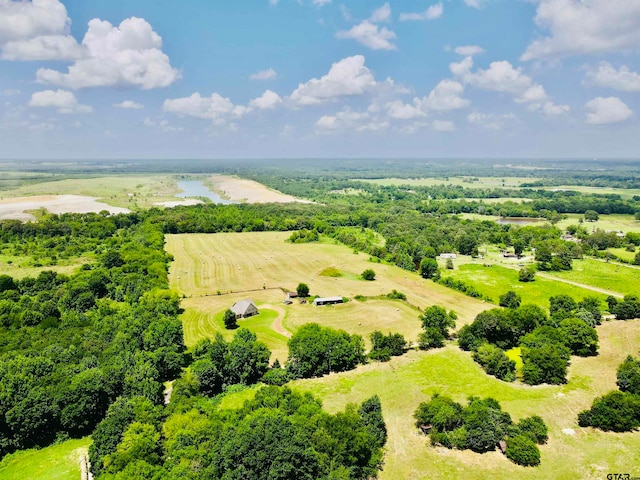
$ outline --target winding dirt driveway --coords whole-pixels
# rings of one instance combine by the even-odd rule
[[[278,314],[277,318],[274,321],[271,328],[278,333],[288,338],[289,338],[293,335],[289,331],[285,329],[282,322],[285,315],[285,311],[281,307],[268,304],[263,304],[262,307],[276,311]]]

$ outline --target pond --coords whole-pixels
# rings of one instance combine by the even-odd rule
[[[178,188],[184,192],[174,195],[180,198],[201,197],[208,198],[214,203],[227,205],[237,203],[230,200],[225,199],[216,193],[212,191],[200,181],[195,181],[193,180],[189,181],[183,180],[185,181],[178,181]]]
[[[546,221],[546,219],[542,218],[515,217],[502,217],[498,219],[497,218],[496,223],[501,224],[527,225],[534,224]]]

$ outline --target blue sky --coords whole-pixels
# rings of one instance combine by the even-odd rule
[[[640,157],[640,0],[447,0],[437,1],[273,0],[211,1],[108,0],[0,0],[0,158],[199,158],[378,157]]]

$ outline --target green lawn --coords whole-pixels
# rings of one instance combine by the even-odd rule
[[[633,215],[615,214],[610,215],[600,215],[598,221],[594,222],[583,222],[582,225],[586,228],[589,233],[597,229],[606,230],[604,231],[640,232],[640,221],[636,220]],[[561,221],[557,225],[560,229],[565,229],[570,225],[579,225],[579,218],[583,218],[583,215],[579,214],[568,214],[568,218]]]
[[[610,248],[608,250],[619,258],[628,261],[633,262],[637,253],[638,249],[636,247],[636,252],[631,252],[626,250],[626,248]]]
[[[574,260],[572,271],[554,272],[546,272],[550,275],[560,278],[565,279],[624,294],[636,294],[640,293],[640,269],[615,263],[607,263],[603,261],[588,258],[581,260]]]
[[[205,338],[213,339],[217,333],[221,333],[228,342],[232,339],[237,330],[225,329],[223,320],[224,310],[213,312],[198,308],[187,300],[183,304],[186,308],[181,317],[183,324],[185,343],[188,347],[194,346],[198,340]],[[238,323],[240,327],[245,327],[255,333],[259,340],[265,343],[272,352],[273,358],[286,359],[287,355],[287,344],[288,338],[281,334],[276,332],[271,328],[274,321],[278,316],[278,312],[268,308],[264,308],[258,302],[259,314],[247,319],[240,319]],[[201,299],[194,299],[196,302]]]
[[[89,437],[81,439],[68,441],[38,450],[34,449],[21,451],[7,456],[0,462],[0,479],[5,480],[80,480],[80,466],[79,459],[81,455],[86,453],[91,441]]]
[[[523,303],[531,303],[546,307],[549,305],[548,297],[564,294],[568,295],[578,300],[588,296],[597,296],[605,299],[604,295],[589,290],[550,279],[537,276],[534,282],[526,283],[518,282],[518,270],[497,265],[486,267],[481,264],[464,264],[452,271],[443,271],[443,277],[450,276],[473,286],[481,293],[497,303],[500,296],[510,290],[514,291],[522,297]]]

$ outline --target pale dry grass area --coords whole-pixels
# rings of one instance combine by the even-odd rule
[[[127,213],[130,211],[125,208],[115,207],[99,201],[97,198],[77,195],[39,195],[41,196],[19,197],[4,199],[0,200],[0,220],[11,219],[26,221],[35,219],[34,215],[27,212],[31,211],[44,209],[51,213],[59,214],[64,213],[88,213],[92,212],[96,213],[105,210],[112,214],[119,213]]]
[[[245,203],[288,203],[295,202],[310,203],[310,202],[270,189],[264,185],[255,181],[241,178],[221,175],[212,175],[206,182],[212,189],[231,201]]]
[[[321,243],[293,244],[286,242],[290,232],[250,232],[240,233],[166,235],[166,248],[175,258],[170,267],[169,279],[172,288],[181,294],[191,296],[236,293],[244,291],[278,288],[294,291],[300,282],[309,284],[311,295],[353,297],[360,295],[373,297],[388,293],[395,289],[406,294],[409,303],[423,308],[436,304],[455,311],[460,318],[460,325],[471,322],[477,314],[491,306],[420,277],[417,273],[403,270],[395,266],[370,262],[366,254],[356,253],[343,245],[335,243]],[[376,281],[369,282],[359,279],[360,273],[370,268],[376,272]],[[319,273],[331,266],[344,275],[336,278],[324,276]]]

